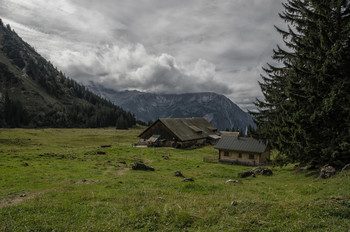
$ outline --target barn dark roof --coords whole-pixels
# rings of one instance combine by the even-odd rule
[[[263,140],[259,140],[249,137],[243,137],[227,136],[223,136],[219,141],[216,146],[215,148],[218,149],[225,150],[229,150],[245,152],[262,153],[266,150],[267,145],[267,141],[266,144]]]
[[[215,128],[208,121],[203,118],[160,118],[153,124],[143,132],[142,132],[140,136],[144,133],[151,127],[157,123],[161,123],[165,125],[179,140],[184,141],[194,140],[201,139],[209,137],[209,135],[211,135],[215,134]]]

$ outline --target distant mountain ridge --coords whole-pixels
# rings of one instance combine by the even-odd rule
[[[116,126],[124,129],[136,124],[136,121],[133,115],[114,105],[110,102],[96,95],[75,81],[67,77],[39,54],[28,44],[24,41],[13,31],[9,25],[5,26],[0,19],[0,127],[99,127]]]
[[[251,116],[240,108],[229,99],[223,95],[210,92],[177,94],[164,94],[148,93],[136,91],[116,91],[93,84],[86,86],[93,92],[109,100],[120,107],[133,113],[137,119],[145,122],[154,121],[160,118],[175,118],[198,117],[203,117],[213,125],[221,130],[229,129],[232,130],[231,128],[243,130],[250,125],[255,127]]]

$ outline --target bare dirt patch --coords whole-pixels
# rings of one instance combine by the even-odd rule
[[[114,166],[110,166],[104,171],[104,175],[106,175],[110,173],[116,175],[120,176],[124,175],[126,171],[130,170],[130,168],[126,167],[125,167],[115,170],[115,167]]]
[[[32,193],[28,193],[16,194],[16,196],[8,199],[0,199],[0,209],[6,207],[11,206],[15,206],[20,204],[21,202],[33,199],[48,192],[49,190],[49,189],[38,192]]]
[[[100,180],[88,180],[82,179],[84,180],[80,180],[73,182],[76,184],[92,184],[98,182],[100,182]]]
[[[120,176],[124,175],[126,171],[127,171],[131,168],[124,168],[117,170],[116,174]]]

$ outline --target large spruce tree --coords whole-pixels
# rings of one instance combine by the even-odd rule
[[[260,84],[261,89],[265,100],[257,100],[258,112],[253,113],[258,130],[255,135],[260,138],[269,139],[271,145],[287,157],[285,162],[299,162],[303,164],[311,163],[317,166],[321,166],[325,164],[342,165],[350,162],[350,27],[350,5],[349,0],[330,0],[326,1],[314,0],[291,0],[283,4],[285,10],[279,15],[288,25],[287,29],[276,28],[283,37],[285,44],[284,49],[278,46],[274,53],[273,58],[276,62],[275,66],[268,64],[264,70],[266,74],[262,76],[263,80]]]

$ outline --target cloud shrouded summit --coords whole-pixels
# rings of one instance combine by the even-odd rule
[[[280,41],[280,37],[275,31],[273,25],[283,25],[277,15],[282,9],[281,0],[202,0],[186,1],[154,0],[138,1],[118,0],[90,1],[74,0],[51,1],[37,0],[0,0],[0,16],[5,23],[9,23],[21,37],[35,47],[41,54],[69,76],[84,84],[92,81],[117,90],[134,89],[151,92],[175,93],[211,91],[226,95],[244,109],[250,109],[255,98],[261,96],[258,82],[262,66],[269,61],[273,49]]]

